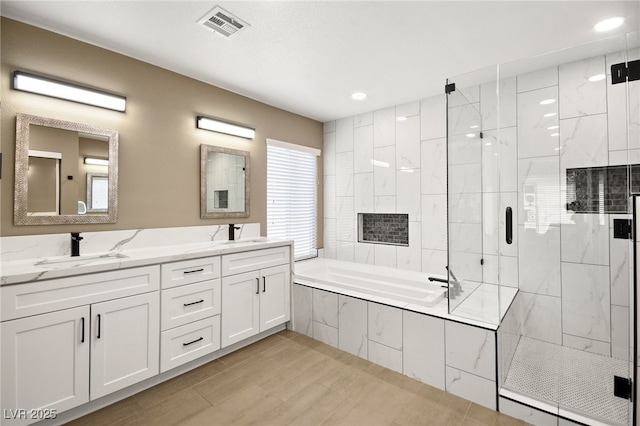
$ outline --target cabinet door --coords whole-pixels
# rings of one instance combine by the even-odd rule
[[[2,424],[26,424],[34,421],[12,421],[9,417],[20,417],[19,409],[25,409],[27,420],[30,415],[29,409],[48,409],[55,410],[59,413],[89,401],[89,306],[84,306],[71,309],[0,323],[0,330],[2,355],[0,368],[2,405]]]
[[[221,346],[224,347],[254,335],[258,333],[260,328],[259,309],[259,294],[260,288],[259,273],[256,271],[222,278],[222,293],[221,300],[222,304],[221,323]]]
[[[91,373],[90,399],[93,400],[159,374],[159,292],[153,292],[91,305],[92,324]]]
[[[266,330],[280,324],[284,323],[290,319],[290,296],[291,266],[289,264],[279,266],[261,270],[260,275],[260,331]]]

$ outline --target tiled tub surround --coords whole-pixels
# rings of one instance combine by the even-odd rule
[[[332,267],[343,271],[351,266],[353,277],[362,277],[363,269],[392,283],[397,278],[407,285],[409,276],[413,276],[418,290],[428,288],[427,274],[325,259],[296,262],[293,292],[293,329],[298,332],[433,386],[493,409],[497,409],[496,352],[496,325],[447,314],[447,299],[422,304],[396,298],[391,294],[367,294],[365,289],[343,287],[339,281],[347,281],[345,272],[340,279],[328,272]],[[493,297],[483,302],[497,300]]]

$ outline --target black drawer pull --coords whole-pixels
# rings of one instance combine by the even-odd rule
[[[85,318],[83,317],[81,318],[82,326],[82,334],[81,343],[84,343],[85,341]]]
[[[261,291],[266,292],[266,277],[264,276],[262,277],[263,281],[263,290]]]
[[[202,337],[199,338],[193,341],[187,343],[183,343],[183,346],[188,346],[203,340],[205,339]]]
[[[101,337],[101,316],[99,313],[97,316],[97,338],[100,339]]]
[[[204,301],[202,298],[201,300],[194,302],[188,303],[184,303],[183,306],[189,306],[201,303],[205,302]]]
[[[204,271],[204,268],[199,268],[201,269],[197,269],[189,271],[184,271],[183,274],[189,274],[193,273],[202,272]]]
[[[256,283],[257,285],[256,290],[256,294],[259,294],[260,292],[259,278],[256,278]]]

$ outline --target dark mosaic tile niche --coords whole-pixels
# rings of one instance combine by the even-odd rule
[[[386,214],[364,213],[358,213],[358,242],[408,246],[409,244],[408,233],[409,235],[408,214]]]
[[[640,164],[628,165],[567,169],[566,179],[567,185],[567,203],[566,208],[577,213],[629,213],[628,200],[629,195],[640,193]]]

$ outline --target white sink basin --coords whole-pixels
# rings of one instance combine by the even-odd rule
[[[257,237],[255,238],[249,238],[245,239],[231,240],[223,242],[223,244],[228,245],[234,245],[249,244],[253,243],[264,242],[267,240],[266,237]]]
[[[46,259],[36,262],[36,265],[51,265],[62,264],[77,263],[100,260],[119,259],[128,258],[128,256],[124,254],[116,252],[110,252],[108,253],[96,254],[84,255],[71,257],[54,258]]]

